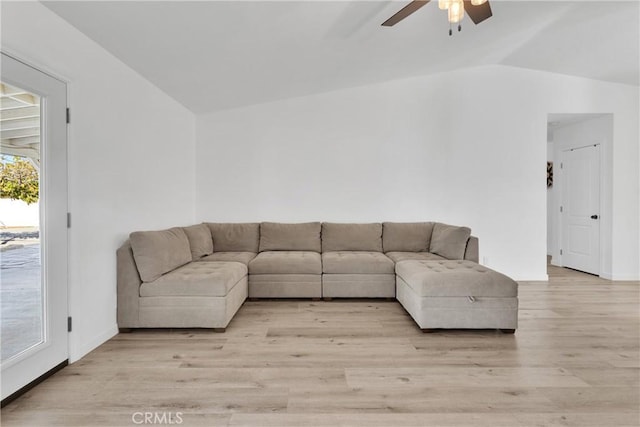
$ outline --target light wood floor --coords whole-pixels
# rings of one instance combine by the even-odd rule
[[[225,334],[202,331],[150,331],[119,335],[79,361],[71,365],[2,410],[2,426],[86,426],[97,425],[132,426],[134,412],[171,412],[173,422],[180,411],[183,426],[588,426],[640,426],[639,283],[611,282],[576,272],[550,267],[551,282],[522,282],[520,288],[520,327],[514,336],[492,331],[453,331],[423,335],[397,302],[371,301],[262,301],[245,303]]]

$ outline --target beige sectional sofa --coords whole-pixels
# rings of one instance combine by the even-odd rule
[[[507,277],[478,265],[478,239],[470,235],[470,229],[433,222],[348,224],[311,222],[296,224],[264,223],[209,223],[158,231],[134,232],[117,252],[118,276],[118,325],[123,330],[134,328],[191,327],[224,329],[247,298],[397,298],[421,328],[494,328],[515,330],[517,323],[517,284]],[[463,316],[456,311],[468,309],[465,301],[477,300],[482,299],[482,309]],[[475,266],[476,270],[465,268],[451,275],[452,265],[443,265],[452,260]],[[438,312],[437,322],[425,314],[440,303],[445,304]],[[454,283],[455,294],[448,295],[442,280]],[[430,283],[438,289],[432,292]],[[480,321],[488,317],[495,320]]]

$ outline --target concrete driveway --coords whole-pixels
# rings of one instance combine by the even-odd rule
[[[42,317],[42,297],[40,255],[40,244],[38,239],[24,242],[2,245],[0,252],[0,320],[1,360],[4,361],[42,341],[43,336]]]

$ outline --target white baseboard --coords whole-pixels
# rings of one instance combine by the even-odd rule
[[[74,345],[70,342],[69,355],[69,363],[73,363],[79,360],[87,354],[99,346],[113,337],[118,334],[119,330],[117,324],[115,324],[103,332],[97,335],[90,341],[86,343],[82,344],[74,349]],[[70,337],[71,341],[74,339]]]
[[[617,281],[640,281],[640,276],[636,275],[615,275],[609,272],[604,272],[600,274],[600,277],[608,280]]]

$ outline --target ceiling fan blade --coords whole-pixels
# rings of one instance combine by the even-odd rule
[[[427,4],[431,0],[414,0],[407,5],[380,25],[384,26],[392,26],[396,24]]]
[[[470,0],[464,0],[464,5],[465,11],[473,22],[476,24],[478,24],[492,16],[492,11],[490,5],[488,1],[483,4],[476,6],[472,5]]]

